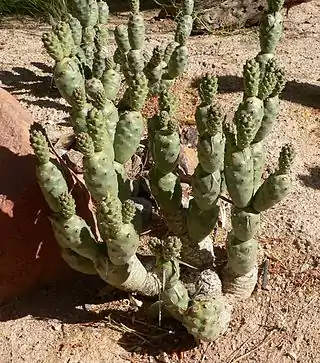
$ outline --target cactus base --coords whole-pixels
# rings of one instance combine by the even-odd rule
[[[249,298],[252,294],[254,290],[257,283],[258,277],[258,270],[257,266],[254,266],[251,271],[244,275],[238,276],[234,274],[228,266],[226,266],[223,272],[223,291],[225,294],[229,294],[233,295],[233,297],[241,299],[245,299]]]

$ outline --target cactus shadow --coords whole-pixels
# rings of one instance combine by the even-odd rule
[[[130,10],[129,3],[130,2],[125,1],[113,0],[109,0],[108,3],[111,12],[126,12]],[[159,7],[154,0],[140,0],[140,8],[142,11],[147,10],[151,10]]]
[[[124,329],[122,335],[118,342],[126,351],[131,353],[135,352],[142,356],[147,355],[155,358],[161,354],[166,353],[170,355],[173,353],[180,353],[191,350],[197,346],[195,339],[186,330],[181,323],[171,317],[162,317],[161,325],[159,327],[157,318],[151,319],[145,311],[129,314],[124,314],[118,310],[108,310],[103,313],[107,318],[109,328],[117,330],[121,327]]]
[[[36,317],[43,318],[59,318],[63,320],[76,321],[88,319],[88,314],[77,310],[75,306],[100,300],[91,294],[91,285],[93,291],[106,284],[97,277],[91,276],[85,276],[70,269],[61,258],[59,248],[55,240],[50,223],[47,217],[49,213],[48,208],[42,197],[41,191],[37,183],[35,174],[36,158],[32,154],[22,156],[14,153],[6,147],[0,146],[0,164],[4,177],[0,179],[0,317],[0,321],[15,319],[31,314]],[[21,298],[13,300],[15,296],[21,296]],[[90,285],[90,294],[87,290]],[[105,300],[111,299],[108,295]],[[41,287],[46,287],[37,291]]]
[[[17,193],[21,192],[29,182],[35,181],[35,168],[36,160],[34,156],[32,155],[19,156],[15,154],[6,147],[0,146],[0,163],[1,167],[5,170],[5,175],[2,177],[0,177],[0,194],[4,195],[7,199],[15,201]],[[23,178],[19,178],[18,175],[23,175]]]
[[[37,291],[31,292],[21,298],[15,300],[0,307],[0,321],[16,320],[29,315],[33,316],[36,320],[47,320],[52,319],[57,320],[62,323],[74,324],[85,323],[92,323],[100,321],[101,317],[99,314],[89,310],[91,306],[116,300],[122,297],[120,292],[115,290],[110,292],[107,296],[100,297],[99,292],[106,284],[101,279],[96,276],[89,276],[75,273],[75,278],[63,283],[52,283]]]
[[[68,111],[69,107],[59,102],[61,98],[60,94],[57,88],[53,87],[52,72],[52,68],[45,63],[37,62],[32,62],[31,66],[36,67],[39,71],[39,72],[23,67],[13,67],[11,71],[5,70],[0,70],[0,79],[3,87],[9,92],[14,95],[18,95],[27,94],[34,97],[34,99],[25,98],[21,100],[28,104],[36,105],[43,108],[50,108],[63,111]]]
[[[281,99],[282,99],[305,106],[318,109],[320,108],[320,85],[318,85],[307,83],[303,83],[293,80],[287,82],[285,87],[281,95]],[[231,75],[225,75],[219,77],[219,92],[226,93],[243,92],[243,82],[242,78],[237,76]],[[194,82],[196,86],[198,81],[196,79]]]
[[[303,183],[305,186],[314,189],[320,189],[320,166],[315,166],[317,167],[311,167],[307,170],[309,170],[309,174],[305,175],[300,174],[298,177]]]

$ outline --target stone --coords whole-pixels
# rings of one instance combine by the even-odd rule
[[[194,171],[198,164],[197,150],[194,148],[183,145],[181,147],[181,151],[179,161],[179,168],[182,175],[186,177],[191,177],[191,176],[194,172]]]
[[[35,172],[35,161],[29,142],[29,128],[33,121],[31,116],[12,95],[0,88],[0,166],[1,170],[0,187],[0,304],[10,299],[16,298],[27,292],[53,282],[61,278],[66,281],[67,277],[72,275],[71,270],[64,262],[60,256],[59,249],[54,237],[47,217],[48,210],[36,181]]]
[[[241,0],[237,1],[231,0],[195,0],[195,8],[197,12],[197,15],[194,21],[194,33],[203,32],[213,32],[219,29],[227,28],[228,29],[234,29],[257,25],[258,25],[261,20],[263,14],[267,7],[267,0]],[[174,7],[171,0],[164,0],[160,3],[162,4],[162,9],[159,15],[159,18],[170,16],[171,17],[175,17],[182,0],[175,2]],[[284,8],[286,8],[287,12],[294,6],[311,1],[312,0],[285,0]]]

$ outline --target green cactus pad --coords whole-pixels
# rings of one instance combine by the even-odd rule
[[[195,200],[190,200],[189,207],[187,217],[187,223],[188,233],[192,241],[200,242],[211,233],[216,224],[218,217],[219,211],[219,207],[213,204],[212,209],[204,211],[205,210],[200,209]]]
[[[70,58],[65,58],[59,62],[57,62],[55,67],[53,76],[57,87],[60,93],[65,100],[71,105],[73,100],[73,93],[75,89],[80,88],[84,89],[85,84],[84,79],[80,71],[79,66],[75,60]]]
[[[117,124],[119,120],[119,115],[118,110],[114,103],[108,100],[107,99],[102,110],[106,124],[107,130],[112,141],[114,140],[114,136],[116,131]]]
[[[94,144],[94,148],[96,152],[104,151],[106,155],[110,160],[114,160],[114,153],[113,144],[108,132],[108,130],[103,116],[104,116],[102,111],[92,107],[88,114],[87,121],[87,126],[89,134],[92,139]]]
[[[269,135],[272,130],[272,128],[277,117],[279,113],[280,105],[280,101],[278,96],[273,96],[275,97],[267,98],[264,102],[264,116],[262,120],[261,125],[254,139],[254,142],[258,142],[263,140]]]
[[[197,107],[195,117],[196,121],[196,125],[198,132],[200,135],[204,135],[207,131],[207,127],[209,112],[211,106],[210,105],[206,105],[202,106],[201,105]]]
[[[224,174],[228,192],[235,206],[242,208],[247,206],[250,202],[252,198],[254,185],[253,182],[254,174],[252,152],[250,146],[240,151],[235,145],[234,135],[225,130],[227,140],[226,145]]]
[[[227,244],[228,267],[232,270],[235,275],[244,275],[248,273],[253,269],[256,264],[257,259],[258,243],[255,239],[251,239],[244,242],[240,240],[233,236],[229,236]]]
[[[262,20],[260,27],[260,45],[262,53],[275,53],[276,47],[278,43],[282,36],[283,28],[283,18],[280,12],[276,12],[274,13],[270,13],[265,16]]]
[[[203,102],[197,107],[195,116],[197,129],[200,136],[205,135],[216,135],[217,133],[221,133],[223,120],[224,119],[221,108],[216,104],[209,104],[207,105]],[[205,96],[208,97],[207,101],[209,101],[209,95]]]
[[[291,165],[293,161],[293,152],[292,147],[286,145],[282,150],[280,154],[279,161],[279,166],[278,170],[269,176],[260,187],[256,193],[252,205],[257,212],[261,212],[268,209],[272,207],[286,197],[289,192],[292,182],[291,177],[289,173]]]
[[[176,213],[179,209],[181,204],[182,192],[180,182],[177,176],[173,173],[163,174],[158,170],[156,168],[152,168],[149,173],[150,183],[151,190],[153,195],[164,212],[172,213]]]
[[[183,0],[182,3],[182,9],[181,9],[183,14],[186,15],[192,15],[194,8],[194,0]]]
[[[168,65],[172,55],[174,51],[179,45],[179,43],[173,41],[169,43],[168,44],[165,50],[163,59],[164,63]]]
[[[165,308],[176,320],[181,321],[182,319],[183,313],[187,310],[189,301],[188,291],[187,290],[181,281],[177,280],[174,285],[172,283],[170,287],[165,288],[161,295],[161,299],[163,304]]]
[[[127,58],[128,56],[128,62],[130,70],[134,74],[143,72],[144,68],[144,60],[142,54],[140,50],[136,50],[132,49],[128,52]]]
[[[148,82],[146,77],[144,73],[139,73],[132,77],[132,78],[129,83],[129,87],[128,91],[130,96],[129,102],[130,108],[133,111],[140,111],[143,107],[145,103],[148,93]]]
[[[107,102],[106,97],[103,85],[101,81],[99,79],[95,78],[90,78],[92,79],[87,80],[85,84],[86,91],[88,99],[91,101],[94,106],[95,107],[99,109],[103,108],[105,103]]]
[[[238,112],[236,115],[235,119],[237,131],[237,145],[240,150],[241,150],[249,146],[254,139],[257,131],[257,125],[256,121],[252,115],[248,113],[244,113]],[[259,126],[261,124],[258,124],[258,128]]]
[[[46,136],[45,135],[40,129],[37,129],[37,124],[33,124],[30,130],[30,143],[32,147],[37,158],[37,160],[40,165],[48,163],[50,160],[50,152],[49,147]]]
[[[261,180],[264,166],[265,162],[266,154],[263,142],[252,143],[251,148],[253,161],[254,179],[254,193],[257,191],[261,184]]]
[[[101,82],[102,82],[105,92],[106,96],[109,100],[114,101],[116,98],[119,92],[121,83],[121,75],[117,70],[113,69],[106,69],[103,74],[101,78]]]
[[[118,162],[123,164],[129,160],[138,148],[140,142],[144,127],[144,123],[143,118],[140,112],[132,111],[127,111],[122,113],[118,122],[115,135],[114,142],[115,160]]]
[[[107,193],[111,193],[117,196],[118,190],[117,175],[114,169],[113,163],[103,150],[102,152],[97,152],[93,155],[89,157],[84,156],[83,160],[84,172],[84,179],[89,190],[93,198],[98,201],[105,197]]]
[[[222,295],[214,299],[203,298],[193,300],[183,317],[183,324],[187,329],[190,334],[191,334],[197,339],[210,342],[215,340],[227,330],[231,317],[231,308],[226,298]]]
[[[295,157],[295,152],[292,145],[291,144],[287,144],[283,146],[279,157],[279,173],[289,173]]]
[[[104,151],[98,152],[94,152],[94,144],[90,136],[85,133],[80,133],[77,137],[77,143],[79,151],[83,153],[84,157],[83,159],[84,177],[86,184],[92,196],[96,201],[100,201],[101,199],[105,198],[108,193],[112,193],[116,196],[118,192],[117,175],[114,169],[113,161]]]
[[[59,195],[59,215],[64,219],[69,219],[73,217],[76,213],[76,205],[74,200],[71,195],[72,194],[67,193],[63,193]]]
[[[76,18],[71,15],[71,14],[68,14],[68,21],[71,31],[73,39],[75,45],[79,47],[81,45],[82,37],[82,27],[80,21]]]
[[[136,50],[140,50],[144,48],[145,34],[145,28],[143,16],[139,14],[133,14],[129,17],[128,26],[128,33],[131,49]]]
[[[285,1],[283,0],[268,0],[268,12],[272,12],[273,13],[281,11],[281,10],[283,7]]]
[[[201,79],[201,82],[199,88],[199,93],[201,100],[201,104],[202,106],[207,105],[211,105],[212,102],[217,93],[218,87],[218,78],[215,76],[208,74],[206,76]]]
[[[252,59],[247,61],[244,67],[244,83],[245,93],[246,97],[257,97],[258,95],[259,86],[260,78],[260,66],[258,62],[254,59]]]
[[[98,4],[99,20],[99,24],[105,25],[108,23],[109,17],[109,8],[108,4],[104,1],[99,1]]]
[[[102,76],[104,72],[105,68],[105,61],[106,55],[104,50],[102,50],[96,52],[94,58],[92,70],[92,76],[95,78],[100,79]]]
[[[176,236],[169,236],[165,241],[163,245],[162,255],[165,260],[171,260],[180,256],[181,249],[182,247],[182,243],[180,239]]]
[[[247,97],[249,98],[244,98],[243,102],[241,102],[236,112],[235,117],[240,119],[238,120],[243,120],[243,117],[249,117],[252,119],[250,123],[251,126],[246,125],[248,129],[252,130],[249,134],[249,140],[253,138],[260,127],[264,114],[264,106],[263,102],[260,98],[254,97]],[[241,121],[240,124],[241,126]]]
[[[168,64],[167,73],[172,79],[179,77],[186,69],[188,61],[188,50],[186,46],[185,45],[181,45],[177,47],[176,47],[172,54],[172,55]]]
[[[32,127],[30,135],[30,139],[31,145],[33,149],[38,160],[38,164],[36,170],[36,174],[38,182],[43,194],[46,201],[50,208],[53,212],[57,212],[60,210],[59,201],[59,196],[63,193],[68,192],[68,187],[61,170],[60,166],[54,161],[50,159],[49,149],[45,135],[41,131],[36,129],[36,127]]]
[[[206,172],[202,169],[201,165],[198,165],[192,177],[191,182],[194,199],[195,199],[200,209],[205,210],[211,210],[215,205],[218,197],[220,193],[221,177],[220,170],[216,170],[215,172],[211,174]]]
[[[277,66],[274,58],[271,58],[265,65],[264,74],[259,86],[259,98],[263,100],[267,99],[272,94],[275,87],[277,83],[276,70],[277,72]]]
[[[243,209],[235,207],[233,207],[231,215],[231,222],[235,238],[241,241],[247,241],[253,238],[257,232],[259,228],[260,222],[260,214],[251,208],[247,208]]]
[[[133,219],[136,213],[136,208],[134,202],[130,200],[126,200],[122,205],[122,221],[125,225],[126,224],[130,223]]]
[[[66,192],[68,189],[68,187],[61,170],[59,165],[55,161],[50,161],[49,163],[43,164],[38,165],[36,172],[37,179],[43,194],[46,201],[52,211],[57,212],[59,211],[59,207],[58,198],[60,194]]]
[[[223,168],[224,157],[225,141],[224,137],[222,133],[218,133],[217,135],[213,136],[206,134],[199,137],[197,148],[199,162],[203,170],[208,173],[212,173],[217,170]]]
[[[72,250],[81,256],[89,259],[95,262],[100,252],[99,246],[96,242],[94,237],[90,229],[84,220],[80,217],[74,214],[71,218],[67,219],[56,217],[50,218],[56,240],[62,248],[68,248]]]
[[[120,229],[107,243],[108,254],[111,262],[115,265],[124,265],[134,256],[137,251],[139,244],[139,237],[132,224],[123,224]]]
[[[114,161],[114,167],[117,174],[118,185],[119,193],[118,191],[118,196],[122,202],[126,200],[131,196],[131,192],[130,181],[127,177],[127,174],[123,164]]]
[[[139,13],[140,5],[140,1],[138,0],[129,0],[129,2],[130,8],[132,13],[135,14]]]
[[[105,197],[100,200],[98,204],[97,214],[98,226],[100,234],[103,240],[107,243],[111,239],[113,239],[116,234],[121,230],[122,224],[122,216],[121,212],[122,206],[120,199],[115,195],[111,193],[107,193]]]
[[[99,16],[99,12],[98,5],[96,0],[72,0],[71,3],[71,7],[72,13],[75,17],[79,19],[83,27],[94,26],[97,24]]]
[[[86,96],[85,89],[80,87],[74,90],[72,97],[72,105],[73,105],[71,113],[71,122],[74,129],[75,133],[86,132],[87,132],[86,118],[89,110],[90,109],[90,105],[86,103]]]
[[[184,15],[179,19],[175,35],[175,42],[179,43],[181,45],[185,45],[187,40],[191,33],[193,24],[193,20],[192,16],[188,15]]]
[[[94,148],[94,144],[92,139],[89,135],[88,133],[82,132],[83,133],[79,133],[76,137],[76,142],[78,150],[79,150],[84,156],[89,157],[93,156],[95,151]]]
[[[285,86],[286,82],[285,74],[284,70],[278,67],[275,72],[276,82],[275,86],[271,94],[271,98],[272,97],[279,95],[283,90]]]
[[[97,275],[97,271],[93,262],[89,259],[81,256],[75,252],[70,249],[66,248],[62,248],[61,251],[61,255],[64,261],[73,269],[84,274],[93,275]]]
[[[72,57],[70,56],[74,54],[74,51],[76,54],[76,47],[73,38],[72,32],[68,22],[60,21],[59,21],[53,29],[59,40],[62,48],[64,57]]]
[[[95,31],[94,27],[88,26],[90,27],[83,28],[82,46],[81,48],[83,52],[84,57],[82,60],[84,63],[84,65],[91,69],[93,65],[95,49],[95,45],[94,41],[96,32]]]
[[[121,53],[125,54],[129,51],[131,47],[129,42],[128,33],[128,28],[126,25],[120,24],[122,25],[117,26],[114,33],[115,34],[115,38],[118,48],[121,52]]]
[[[161,111],[165,111],[168,112],[169,115],[173,115],[175,113],[177,106],[177,101],[174,95],[167,89],[162,89],[159,96],[159,108]]]
[[[59,40],[57,35],[53,33],[44,33],[42,36],[42,41],[46,50],[51,57],[56,61],[58,62],[63,60],[64,56],[64,52],[61,44]]]
[[[162,61],[164,54],[160,47],[158,46],[154,48],[152,57],[145,67],[144,72],[148,80],[149,94],[151,95],[158,94],[160,91],[160,83],[163,71],[163,61]]]
[[[139,243],[139,238],[132,224],[131,223],[125,224],[122,223],[122,218],[121,203],[119,199],[111,194],[108,194],[104,200],[99,203],[97,216],[100,233],[107,247],[108,253],[111,263],[117,266],[126,264],[136,253]]]
[[[179,133],[175,130],[168,130],[168,127],[167,127],[155,132],[153,140],[153,147],[152,154],[155,162],[159,171],[161,171],[163,174],[172,172],[176,167],[178,163],[179,159],[180,149],[180,142]]]

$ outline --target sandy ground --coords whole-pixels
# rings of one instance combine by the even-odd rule
[[[233,321],[226,334],[214,343],[197,347],[183,329],[171,322],[164,322],[162,329],[145,324],[144,318],[135,315],[127,295],[108,291],[101,298],[98,293],[103,284],[95,279],[85,278],[63,288],[52,286],[0,308],[0,362],[77,362],[81,363],[124,362],[154,362],[156,357],[165,362],[213,362],[229,363],[242,362],[288,362],[320,363],[320,306],[319,302],[320,282],[320,148],[320,5],[317,0],[293,8],[285,19],[285,35],[278,48],[278,57],[286,71],[288,82],[283,94],[282,108],[277,124],[268,139],[268,153],[267,167],[273,167],[282,144],[292,141],[297,152],[294,170],[295,180],[290,196],[264,215],[260,237],[262,254],[269,262],[268,284],[265,290],[259,285],[252,297],[235,312]],[[19,21],[9,18],[0,25],[0,84],[16,96],[30,111],[36,120],[49,126],[58,134],[62,131],[68,109],[50,85],[51,61],[41,46],[41,34],[48,26],[26,19]],[[203,73],[208,66],[215,65],[215,71],[220,77],[219,101],[230,116],[241,98],[241,74],[244,61],[258,52],[257,29],[251,29],[234,34],[209,35],[192,37],[189,42],[190,56],[189,70],[177,86],[176,91],[183,105],[179,113],[181,123],[192,123],[194,108],[197,97],[191,81]],[[174,25],[171,21],[155,21],[152,13],[147,13],[149,48],[168,40]],[[125,15],[112,19],[112,24],[125,21]]]

